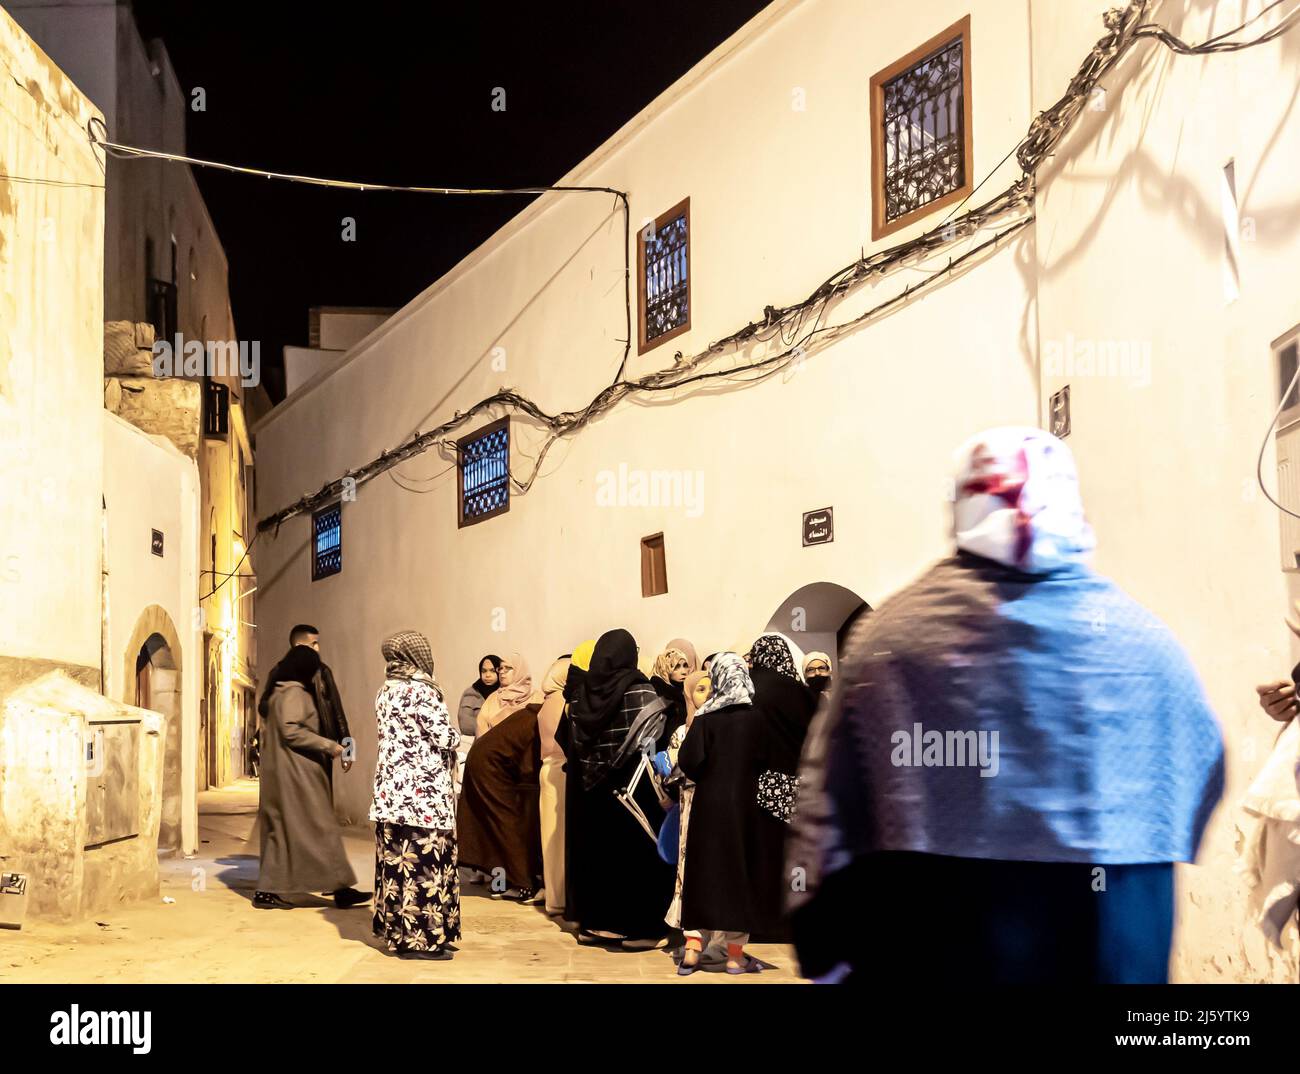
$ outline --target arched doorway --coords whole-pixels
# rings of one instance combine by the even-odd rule
[[[160,713],[163,717],[163,763],[161,777],[161,813],[158,840],[158,850],[169,851],[181,848],[182,681],[181,674],[181,649],[173,623],[165,611],[154,604],[145,610],[138,621],[125,653],[126,673],[123,701]]]
[[[871,608],[859,594],[836,583],[819,581],[804,585],[789,595],[774,612],[765,629],[786,634],[805,652],[822,651],[831,655],[833,667],[838,668],[840,646],[846,633],[859,616]]]

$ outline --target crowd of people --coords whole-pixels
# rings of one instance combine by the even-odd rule
[[[672,940],[679,975],[707,968],[747,975],[764,967],[744,949],[752,941],[794,942],[803,974],[823,981],[877,977],[924,983],[940,968],[948,981],[1165,981],[1174,917],[1173,862],[1192,861],[1223,786],[1223,738],[1194,670],[1168,628],[1084,562],[1094,547],[1069,449],[1041,429],[997,429],[975,438],[957,452],[953,509],[954,552],[856,624],[835,660],[773,632],[699,661],[695,645],[677,637],[643,663],[636,639],[622,628],[573,646],[535,679],[522,654],[486,655],[456,706],[436,676],[428,639],[408,630],[383,642],[384,680],[375,701],[378,741],[372,812],[376,842],[373,930],[401,958],[450,958],[460,935],[460,869],[494,898],[517,901],[569,922],[578,942],[644,950]],[[340,906],[361,904],[329,807],[331,759],[346,760],[346,720],[311,627],[300,627],[268,683],[262,794],[262,874],[255,906],[281,909],[284,891],[330,891]],[[1282,721],[1298,709],[1293,684],[1260,686],[1261,706]],[[1271,900],[1259,914],[1283,921],[1295,904],[1293,884],[1287,901]],[[1257,861],[1278,841],[1260,829]]]
[[[716,652],[701,663],[695,646],[683,637],[671,640],[656,654],[649,676],[639,669],[640,651],[630,632],[617,628],[555,659],[537,683],[520,653],[483,656],[476,679],[460,697],[456,723],[462,743],[470,738],[454,829],[460,865],[495,898],[542,906],[549,915],[573,923],[579,943],[616,945],[633,950],[657,947],[679,931],[683,936],[678,972],[687,974],[712,963],[732,974],[759,971],[762,964],[743,951],[748,939],[784,940],[784,840],[800,752],[819,694],[830,680],[831,658],[825,653],[802,654],[789,638],[776,633],[760,636],[744,653]],[[397,948],[438,949],[448,941],[435,930],[407,937]],[[442,729],[441,699],[430,697],[430,726]],[[448,765],[452,750],[439,746]]]
[[[572,923],[578,942],[645,950],[679,936],[677,973],[712,967],[733,974],[760,972],[763,964],[743,950],[748,941],[786,940],[784,853],[801,748],[819,697],[831,682],[832,659],[826,652],[804,653],[782,633],[764,633],[742,654],[719,651],[701,662],[691,641],[675,638],[658,653],[648,676],[639,669],[640,651],[631,633],[617,628],[555,659],[538,684],[521,654],[486,655],[451,716],[450,697],[435,677],[432,650],[424,635],[406,630],[383,641],[384,680],[375,702],[378,746],[370,820],[375,823],[376,855],[373,926],[389,950],[404,958],[450,959],[460,938],[460,869],[494,898],[544,906],[547,914]],[[372,894],[358,891],[332,819],[330,776],[334,757],[350,767],[348,724],[330,672],[319,656],[319,631],[304,623],[292,632],[290,652],[271,673],[262,706],[269,728],[261,807],[262,866],[254,906],[264,909],[290,909],[287,892],[326,891],[343,907],[362,905]]]

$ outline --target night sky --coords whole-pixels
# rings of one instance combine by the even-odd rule
[[[533,5],[393,3],[351,5],[135,0],[136,18],[144,38],[162,37],[184,90],[206,89],[206,112],[188,111],[188,151],[191,156],[333,178],[404,184],[507,187],[552,184],[765,5],[764,0],[577,0]],[[229,259],[232,308],[240,338],[261,340],[267,387],[273,399],[282,397],[281,346],[307,344],[308,308],[321,305],[401,307],[528,204],[526,197],[466,198],[330,190],[199,169],[194,171]],[[506,89],[506,111],[493,112],[490,95],[497,85]],[[345,215],[357,219],[356,242],[340,238]]]

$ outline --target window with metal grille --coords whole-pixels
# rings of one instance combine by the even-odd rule
[[[229,423],[229,387],[211,379],[204,379],[203,409],[204,435],[210,438],[224,438],[228,435]]]
[[[341,572],[341,502],[312,513],[313,537],[312,581]]]
[[[690,329],[690,214],[688,197],[642,230],[638,236],[639,294],[639,353],[644,352]]]
[[[503,418],[490,425],[457,441],[459,480],[459,527],[472,525],[509,510],[509,418]]]
[[[874,76],[870,86],[873,171],[873,238],[879,238],[915,221],[920,216],[965,197],[970,192],[973,163],[969,15]]]
[[[641,577],[643,598],[668,593],[664,537],[662,532],[641,539]]]

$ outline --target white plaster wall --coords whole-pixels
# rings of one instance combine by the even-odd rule
[[[103,174],[85,135],[87,121],[100,114],[4,11],[0,11],[0,172],[72,185],[0,179],[0,490],[0,655],[50,659],[97,668],[100,661],[99,582],[102,456],[99,413],[103,405],[102,369],[103,191]]]
[[[378,311],[367,309],[321,309],[319,313],[319,325],[320,345],[322,349],[346,351],[361,341],[384,322],[395,310]]]
[[[1287,676],[1297,654],[1282,621],[1288,605],[1286,580],[1279,568],[1278,515],[1255,488],[1256,455],[1278,399],[1269,342],[1300,322],[1295,270],[1300,204],[1294,178],[1300,165],[1300,122],[1294,113],[1300,64],[1300,38],[1293,32],[1272,45],[1234,55],[1182,59],[1151,44],[1141,44],[1109,79],[1105,111],[1091,112],[1061,149],[1041,184],[1037,223],[1040,342],[1045,361],[1052,343],[1124,341],[1150,348],[1150,377],[1087,375],[1045,368],[1043,402],[1065,382],[1071,386],[1073,429],[1069,441],[1079,465],[1088,511],[1098,535],[1097,565],[1163,618],[1187,647],[1224,727],[1228,748],[1228,788],[1196,866],[1181,870],[1176,975],[1194,981],[1296,980],[1294,936],[1289,956],[1267,953],[1247,918],[1242,892],[1232,872],[1235,804],[1266,756],[1278,729],[1258,708],[1254,684]],[[1035,110],[1052,103],[1099,31],[1104,2],[1037,2],[1033,5]],[[1192,1],[1155,3],[1151,17],[1189,41],[1201,41],[1255,14],[1262,4]],[[1241,246],[1241,298],[1225,301],[1220,186],[1223,166],[1234,158],[1240,212],[1255,231]],[[1264,470],[1270,487],[1276,486],[1271,441]]]
[[[646,651],[684,634],[704,653],[754,638],[791,592],[812,581],[837,581],[874,605],[948,550],[945,492],[952,448],[981,427],[1035,421],[1038,400],[1032,340],[1026,333],[1030,228],[984,264],[805,360],[799,370],[757,386],[622,406],[549,454],[541,478],[504,516],[458,531],[455,471],[432,453],[398,468],[398,481],[383,475],[343,507],[343,573],[311,583],[307,518],[294,519],[253,549],[259,583],[260,675],[282,655],[291,625],[306,620],[322,628],[322,655],[337,670],[361,762],[334,784],[341,814],[360,819],[368,806],[374,753],[373,694],[381,680],[380,639],[410,626],[430,634],[442,679],[454,696],[470,681],[482,653],[521,650],[539,676],[553,657],[613,626],[628,626]],[[691,196],[693,330],[628,364],[633,374],[661,367],[756,318],[766,303],[792,303],[870,248],[869,76],[967,13],[953,4],[822,2],[774,4],[564,179],[631,190],[633,227]],[[543,198],[354,349],[334,373],[303,388],[258,425],[259,515],[269,513],[504,385],[523,391],[552,411],[582,406],[617,370],[624,336],[622,221],[604,194]],[[976,175],[995,166],[1030,121],[1026,5],[989,0],[972,19]],[[597,506],[598,474],[621,466],[703,475],[700,508]],[[664,531],[670,593],[646,600],[640,595],[639,538]],[[919,281],[914,268],[873,285],[827,314],[837,322]],[[835,543],[802,549],[801,512],[835,506]],[[517,420],[513,466],[523,476],[541,440]],[[806,111],[793,109],[796,88],[806,94]]]
[[[283,351],[286,396],[291,395],[313,379],[335,368],[345,356],[346,351],[293,346],[284,346]]]
[[[199,500],[197,465],[164,438],[149,435],[105,410],[103,417],[105,454],[104,493],[108,514],[108,587],[109,621],[106,695],[126,703],[135,704],[135,682],[125,680],[124,664],[135,628],[146,608],[156,604],[168,613],[177,632],[182,651],[174,656],[181,670],[182,842],[187,853],[197,844],[197,804],[194,779],[197,754],[198,708],[202,679],[202,633],[194,613],[199,555],[197,535]],[[164,556],[158,557],[151,552],[151,529],[164,531]]]

